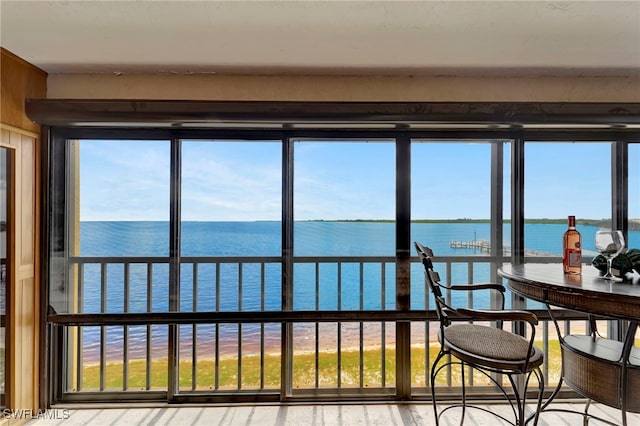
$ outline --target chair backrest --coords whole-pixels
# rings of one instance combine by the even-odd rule
[[[450,324],[449,314],[454,313],[455,309],[448,305],[442,292],[442,286],[440,283],[440,278],[438,272],[434,270],[432,259],[434,256],[433,251],[428,247],[424,246],[418,242],[414,242],[415,247],[419,257],[425,269],[424,274],[425,278],[425,282],[434,297],[436,312],[441,325],[446,326]]]

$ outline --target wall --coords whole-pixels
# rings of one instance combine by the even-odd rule
[[[4,49],[0,49],[1,96],[0,115],[0,145],[13,151],[15,169],[13,194],[14,204],[12,233],[15,237],[9,243],[10,266],[12,273],[9,306],[9,377],[7,383],[8,407],[14,409],[29,409],[34,410],[38,409],[39,375],[39,288],[40,284],[39,269],[39,235],[40,217],[39,213],[40,175],[38,164],[40,153],[40,127],[28,119],[24,112],[24,100],[28,97],[44,97],[46,93],[46,73],[27,63]]]
[[[272,76],[181,74],[51,74],[48,79],[48,97],[62,99],[66,98],[87,99],[162,99],[185,100],[279,100],[302,101],[486,101],[573,102],[640,102],[640,75],[633,77],[489,77],[397,76]]]
[[[1,78],[0,115],[2,123],[26,131],[39,134],[40,126],[29,119],[24,112],[24,99],[29,98],[41,98],[46,96],[47,74],[43,71],[28,63],[5,49],[0,48],[0,72]]]

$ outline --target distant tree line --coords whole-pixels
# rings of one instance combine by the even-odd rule
[[[457,219],[417,219],[410,221],[413,223],[490,223],[489,219],[455,218]],[[576,225],[593,226],[600,228],[611,228],[611,219],[576,219]],[[332,220],[316,219],[309,222],[364,222],[387,223],[392,223],[396,221],[389,219],[342,219]],[[567,224],[567,218],[554,219],[546,218],[530,218],[525,220],[525,224]],[[640,231],[640,219],[630,219],[628,225],[630,231]],[[505,219],[503,223],[511,223],[511,219]]]

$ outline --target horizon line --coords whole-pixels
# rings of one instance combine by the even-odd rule
[[[396,219],[304,219],[300,220],[294,220],[294,222],[374,222],[395,223]],[[491,219],[454,218],[440,218],[436,219],[412,219],[411,222],[445,222],[478,223],[489,223]],[[254,223],[265,222],[271,223],[283,221],[279,220],[267,220],[253,219],[255,220],[183,220],[180,222],[192,222],[209,223],[213,222],[220,223],[228,222],[233,223],[237,223],[256,222]],[[100,219],[90,219],[88,220],[80,220],[80,222],[171,222],[167,219],[157,220],[114,219],[116,220]],[[542,222],[566,222],[568,218],[526,218],[525,222],[535,221]],[[611,219],[582,219],[576,218],[576,222],[589,222],[604,223],[611,222]],[[627,221],[640,222],[640,219],[630,219]],[[503,222],[512,222],[512,219],[504,219]]]

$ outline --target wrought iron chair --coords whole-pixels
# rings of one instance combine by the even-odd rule
[[[462,408],[461,425],[464,421],[466,408],[475,408],[492,414],[513,425],[524,425],[531,420],[537,424],[544,388],[544,379],[540,367],[543,362],[543,355],[540,349],[534,345],[535,326],[538,322],[537,317],[531,312],[516,310],[504,310],[504,286],[496,284],[441,285],[438,272],[434,271],[432,260],[434,256],[432,250],[415,241],[415,247],[425,270],[425,281],[434,297],[436,310],[440,325],[438,336],[440,344],[440,350],[431,367],[430,382],[434,410],[437,426],[443,413],[452,408]],[[515,421],[509,419],[484,407],[467,404],[467,398],[465,386],[465,370],[467,366],[484,374],[502,393],[508,401],[512,409]],[[442,369],[454,364],[460,366],[462,385],[462,403],[449,405],[438,413],[436,397],[436,377]],[[488,290],[500,295],[499,310],[481,310],[451,307],[447,302],[443,292]],[[538,381],[537,404],[535,412],[525,419],[527,389],[532,375],[535,375]],[[504,320],[529,324],[529,339],[502,329]],[[508,392],[500,381],[506,375],[513,391]],[[494,322],[496,326],[486,325]]]

